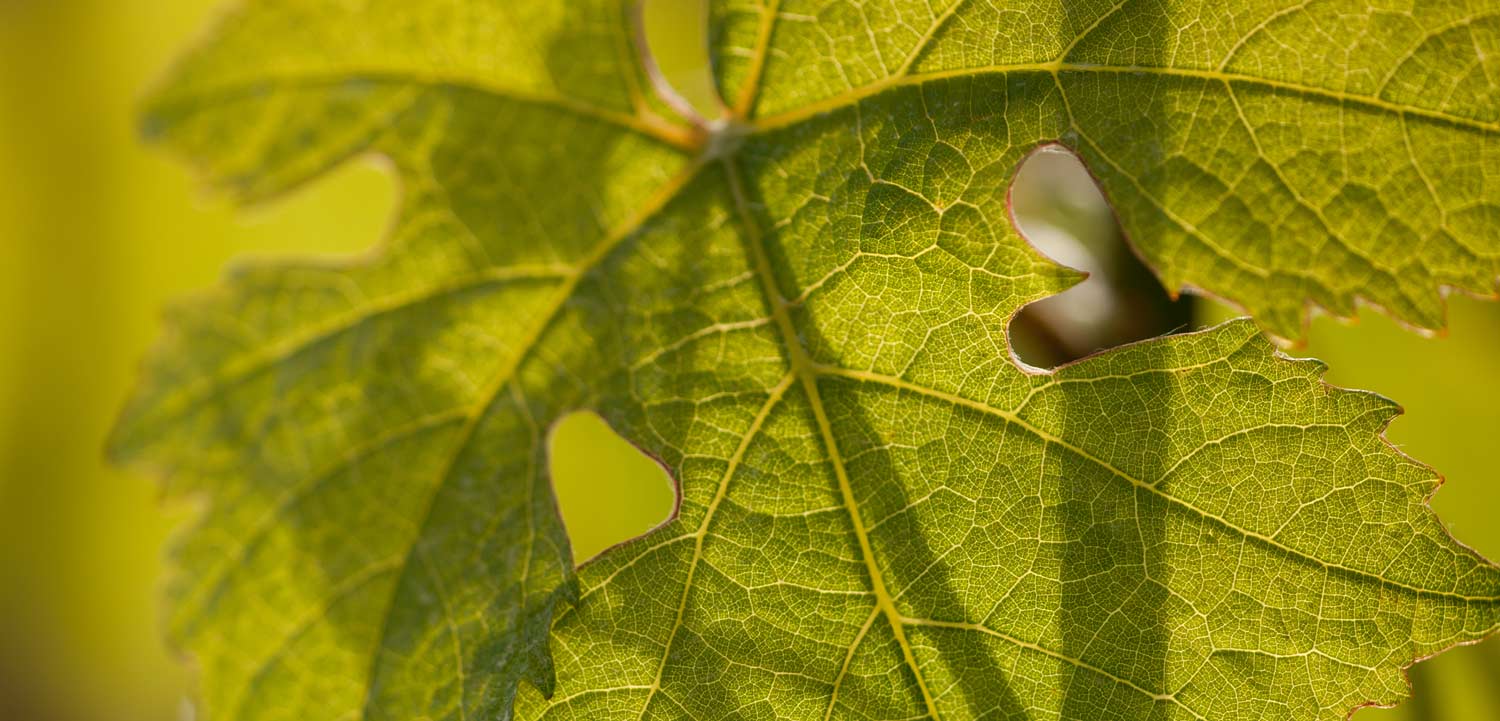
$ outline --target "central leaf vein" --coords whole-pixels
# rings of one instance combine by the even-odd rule
[[[743,227],[745,244],[783,339],[790,362],[812,410],[824,446],[838,483],[840,493],[858,542],[864,564],[878,607],[887,620],[920,692],[929,716],[935,721],[941,719],[933,696],[907,637],[892,595],[880,569],[829,420],[817,386],[818,376],[817,365],[807,354],[788,312],[785,296],[778,287],[761,231],[750,210],[739,168],[733,157],[726,157],[723,162],[730,189]]]

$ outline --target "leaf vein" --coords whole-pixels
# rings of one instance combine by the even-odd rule
[[[367,718],[374,702],[375,683],[383,647],[389,634],[395,598],[411,566],[411,562],[420,551],[422,534],[430,522],[442,489],[453,476],[464,450],[472,441],[482,421],[521,366],[565,308],[584,278],[610,255],[616,247],[630,237],[647,221],[666,206],[698,173],[702,164],[693,163],[656,191],[639,211],[602,239],[566,280],[555,295],[550,307],[541,313],[514,354],[493,378],[479,400],[468,412],[463,429],[425,502],[425,508],[409,549],[401,565],[402,578],[393,585],[390,598],[386,603],[376,644],[370,655],[370,667],[366,674],[366,686],[363,718]]]
[[[929,716],[935,721],[941,720],[934,697],[929,688],[900,621],[900,614],[875,558],[872,545],[853,491],[847,470],[841,456],[817,386],[817,366],[808,356],[787,310],[788,302],[778,287],[760,229],[750,212],[738,167],[733,158],[725,158],[723,162],[730,189],[743,226],[745,245],[760,278],[766,301],[771,307],[792,366],[809,403],[860,549],[863,562],[879,607],[886,617],[920,692]]]
[[[1393,587],[1415,594],[1448,598],[1467,602],[1490,603],[1500,602],[1500,596],[1478,596],[1449,591],[1417,587],[1376,574],[1324,560],[1285,545],[1271,537],[1241,527],[1220,516],[1210,513],[1129,474],[1084,449],[1031,424],[1013,413],[984,403],[930,388],[901,379],[866,371],[860,371],[820,364],[815,370],[818,374],[869,383],[914,393],[1004,419],[1041,440],[1068,450],[1109,473],[1246,539],[1263,543],[1291,556],[1325,568]]]

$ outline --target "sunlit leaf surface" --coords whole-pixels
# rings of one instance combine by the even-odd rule
[[[200,663],[210,719],[576,718],[581,719],[1339,719],[1361,704],[1397,702],[1410,661],[1483,636],[1500,624],[1500,570],[1448,537],[1424,503],[1438,477],[1381,440],[1394,403],[1321,383],[1319,364],[1282,358],[1249,320],[1122,349],[1046,374],[1018,367],[1007,348],[1009,318],[1078,278],[1034,251],[1011,226],[1005,195],[1016,165],[1043,142],[1073,147],[1100,178],[1129,235],[1172,288],[1191,283],[1244,304],[1277,336],[1295,337],[1308,301],[1348,314],[1361,296],[1424,328],[1441,324],[1440,285],[1493,291],[1500,203],[1500,16],[1452,1],[1382,12],[1361,3],[841,3],[714,3],[710,37],[729,117],[689,126],[655,99],[624,2],[330,1],[255,3],[229,16],[150,101],[145,128],[247,200],[274,196],[360,152],[387,157],[403,184],[402,208],[384,248],[353,264],[284,263],[240,268],[214,293],[179,307],[115,438],[118,458],[164,475],[170,492],[208,497],[204,518],[178,548],[172,632]],[[677,517],[576,572],[545,469],[551,423],[588,408],[668,467],[682,488]]]

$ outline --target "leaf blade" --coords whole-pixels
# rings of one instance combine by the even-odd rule
[[[1059,142],[1080,154],[1104,187],[1133,243],[1173,291],[1200,288],[1243,307],[1278,337],[1294,342],[1304,335],[1311,307],[1352,318],[1360,301],[1377,306],[1417,329],[1438,330],[1445,324],[1442,295],[1452,289],[1490,297],[1500,289],[1500,251],[1489,229],[1496,202],[1481,178],[1493,173],[1499,130],[1494,44],[1500,18],[1460,3],[1428,5],[1411,15],[1374,10],[1357,3],[1244,3],[1229,7],[1197,2],[1166,10],[1148,2],[1082,3],[1059,9],[1044,3],[1017,3],[1013,8],[959,0],[932,10],[925,33],[884,30],[879,17],[905,17],[905,2],[875,3],[876,9],[816,13],[796,2],[778,9],[782,39],[766,77],[769,89],[753,115],[767,128],[778,128],[905,86],[978,75],[1052,75],[1069,107],[1070,126],[1034,142]],[[912,58],[898,65],[883,61],[896,49]],[[1056,26],[1036,21],[1062,14]]]
[[[233,718],[510,715],[519,680],[518,716],[611,717],[968,717],[1039,712],[1072,717],[1335,717],[1366,700],[1399,698],[1404,662],[1491,633],[1499,618],[1497,569],[1449,538],[1422,504],[1436,478],[1378,440],[1394,409],[1382,399],[1323,388],[1310,366],[1281,362],[1246,323],[1123,350],[1048,374],[1031,374],[1010,360],[1007,323],[1021,307],[1079,280],[1032,250],[1010,225],[1004,195],[1016,163],[1038,142],[1076,135],[1074,146],[1121,165],[1110,194],[1150,205],[1153,193],[1195,191],[1184,178],[1143,176],[1127,118],[1089,96],[1119,96],[1102,82],[1159,82],[1113,40],[1141,28],[1130,3],[1085,9],[1057,45],[1066,63],[1026,59],[997,74],[944,65],[955,38],[974,28],[981,3],[944,4],[905,47],[895,33],[868,33],[871,52],[829,56],[863,63],[870,82],[820,106],[817,62],[797,67],[798,2],[744,7],[715,54],[740,111],[787,108],[712,157],[689,158],[703,132],[663,125],[642,99],[622,2],[505,9],[552,15],[535,37],[427,57],[446,12],[504,12],[451,1],[410,6],[411,15],[315,4],[245,10],[163,95],[156,131],[251,200],[283,192],[357,151],[389,157],[410,192],[389,248],[358,265],[275,265],[242,273],[216,298],[181,312],[116,437],[122,458],[176,471],[181,492],[209,491],[214,503],[181,552],[190,599],[177,633],[205,660],[208,708]],[[571,560],[544,471],[546,426],[576,408],[591,408],[674,471],[683,499],[675,520],[584,568],[575,606]],[[1172,68],[1173,80],[1223,84],[1223,127],[1241,127],[1273,177],[1265,98],[1238,97],[1223,69]],[[1261,322],[1284,328],[1286,300],[1198,258],[1191,271],[1271,298]],[[246,47],[255,15],[302,28],[265,50]],[[400,60],[391,77],[455,79],[369,85],[362,57]],[[1483,249],[1447,259],[1469,283],[1493,277]],[[323,63],[328,83],[284,86],[276,69]],[[579,72],[547,69],[546,40],[579,52]],[[1149,212],[1123,207],[1127,225],[1180,244]],[[1183,94],[1154,93],[1146,120],[1171,116]],[[1240,37],[1224,67],[1257,59],[1254,34]],[[1239,243],[1218,258],[1253,267],[1255,245]],[[1208,437],[1253,415],[1270,421]],[[1317,685],[1284,682],[1297,664]],[[213,88],[268,88],[224,99]],[[341,19],[336,43],[321,11]],[[1412,290],[1408,313],[1430,311]]]

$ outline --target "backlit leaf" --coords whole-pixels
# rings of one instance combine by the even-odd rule
[[[1097,175],[1132,239],[1171,288],[1193,285],[1242,303],[1276,336],[1295,338],[1308,301],[1348,315],[1360,296],[1423,328],[1441,325],[1441,285],[1492,293],[1500,261],[1500,17],[1477,3],[1251,2],[724,2],[711,5],[713,57],[730,118],[685,125],[653,93],[627,3],[457,0],[266,0],[231,13],[150,101],[144,128],[248,201],[276,196],[359,152],[388,158],[403,186],[401,207],[385,247],[353,263],[284,262],[240,267],[215,291],[177,309],[113,440],[117,458],[164,476],[171,494],[206,497],[206,512],[177,548],[171,632],[202,666],[204,711],[213,719],[771,719],[1329,719],[1404,696],[1403,666],[1500,626],[1500,570],[1449,537],[1426,506],[1438,476],[1389,447],[1379,435],[1398,409],[1380,396],[1326,387],[1316,363],[1282,358],[1249,320],[1124,348],[1045,374],[1014,363],[1006,334],[1016,311],[1079,280],[1032,249],[1011,225],[1005,194],[1018,163],[1045,142],[1073,147]],[[666,465],[682,488],[677,517],[576,572],[546,471],[549,427],[587,408]]]

